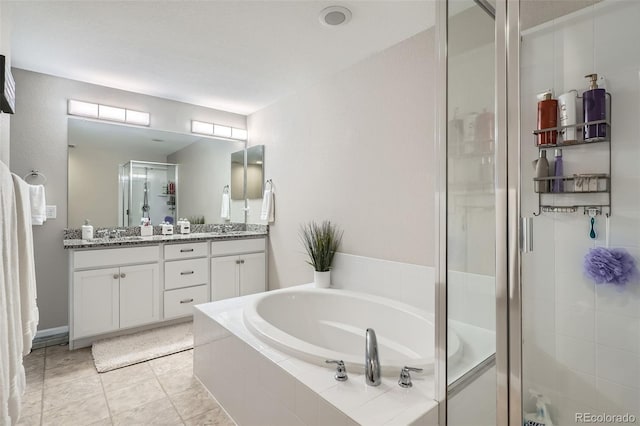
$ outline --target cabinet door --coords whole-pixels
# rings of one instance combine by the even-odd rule
[[[126,267],[120,267],[120,327],[125,328],[154,322],[160,320],[159,309],[159,269],[158,264],[143,265]]]
[[[212,300],[220,300],[238,296],[238,274],[239,260],[238,256],[225,256],[221,257],[216,257],[211,259],[211,278]]]
[[[239,278],[240,296],[261,292],[265,291],[266,284],[265,269],[265,252],[260,253],[248,254],[239,256],[241,261]]]
[[[119,329],[119,268],[107,268],[102,269],[74,272],[73,277],[73,310],[72,335],[74,339],[113,331]]]

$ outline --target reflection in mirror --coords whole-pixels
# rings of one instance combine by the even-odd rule
[[[247,190],[246,199],[258,199],[263,197],[264,175],[264,145],[258,145],[247,148]]]
[[[123,193],[119,192],[120,167],[131,162],[166,163],[178,165],[179,177],[169,174],[160,178],[150,177],[157,171],[147,170],[147,196],[150,216],[154,225],[158,225],[158,217],[173,216],[170,211],[163,216],[158,205],[175,203],[179,217],[205,216],[205,223],[225,223],[220,216],[222,192],[225,185],[229,185],[231,173],[229,158],[232,152],[244,149],[244,142],[163,131],[152,129],[79,119],[69,117],[68,122],[68,228],[79,228],[87,218],[95,226],[104,227],[127,226],[120,212],[123,202]],[[137,192],[138,204],[131,204],[131,210],[141,214],[144,203],[144,181],[145,170],[142,166],[129,176],[140,175]],[[175,185],[172,189],[176,195],[173,200],[168,196],[170,180]],[[135,226],[139,224],[140,218],[130,223]]]
[[[230,187],[231,197],[232,200],[244,200],[244,164],[245,152],[244,150],[238,151],[231,154],[231,183]]]

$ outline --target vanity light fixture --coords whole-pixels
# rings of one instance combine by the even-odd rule
[[[191,132],[197,134],[220,137],[230,139],[243,140],[247,140],[248,136],[247,130],[235,128],[228,126],[194,120],[191,120]]]
[[[137,111],[116,107],[70,99],[68,102],[68,114],[72,115],[85,117],[108,121],[113,121],[144,126],[150,126],[150,114],[146,112]]]

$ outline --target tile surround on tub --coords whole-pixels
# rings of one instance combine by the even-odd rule
[[[409,304],[432,313],[434,312],[435,294],[434,280],[435,280],[433,267],[398,262],[341,253],[336,253],[334,259],[331,278],[333,288],[343,289],[371,294],[388,298]]]

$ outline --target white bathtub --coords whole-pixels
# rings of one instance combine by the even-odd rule
[[[365,349],[365,330],[372,327],[377,335],[381,368],[384,375],[397,375],[403,366],[419,367],[428,372],[433,370],[434,360],[434,323],[433,315],[408,305],[385,298],[343,290],[303,287],[265,293],[245,306],[243,313],[244,322],[249,330],[264,342],[305,361],[323,365],[327,359],[343,360],[349,368],[361,371],[364,367]],[[460,356],[462,349],[461,342],[455,334],[449,334],[449,358]]]

